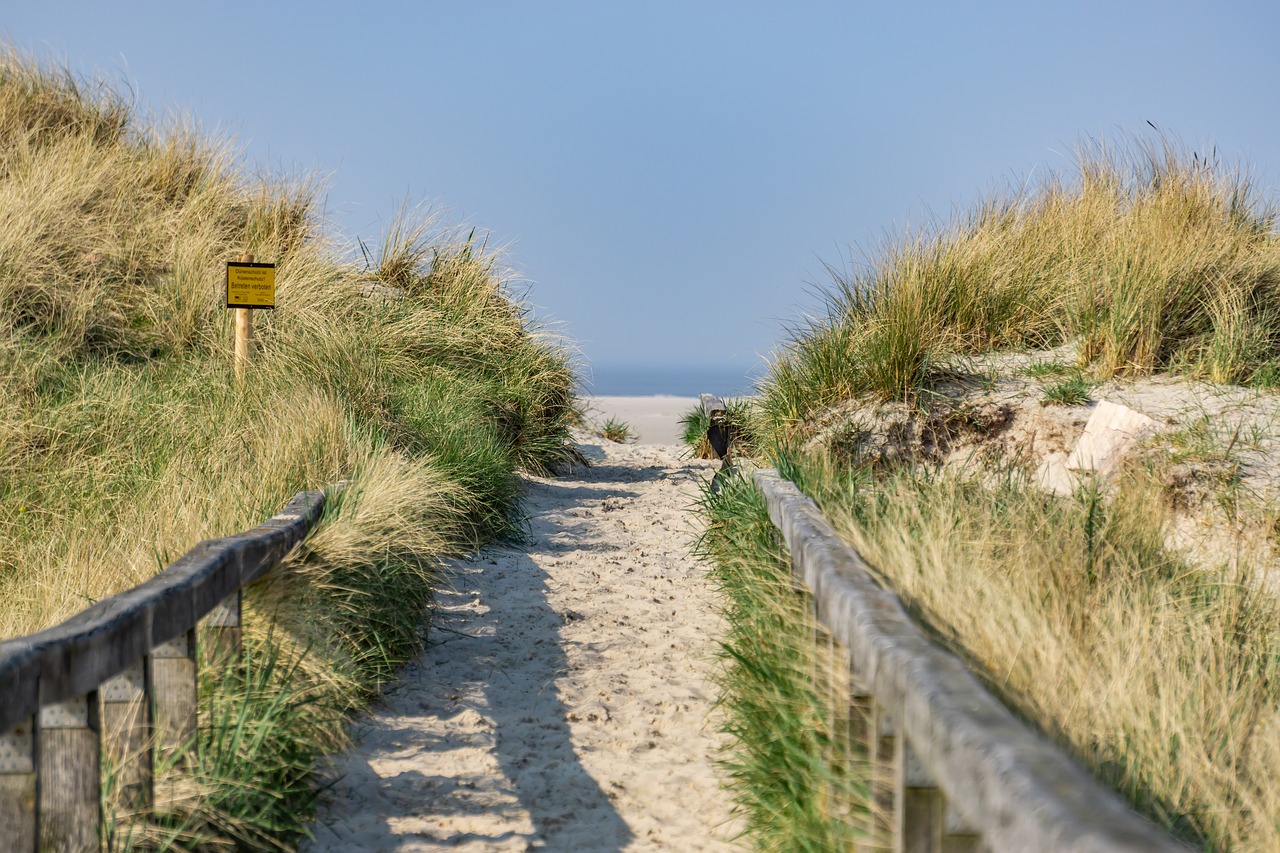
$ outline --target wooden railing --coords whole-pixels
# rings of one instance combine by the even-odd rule
[[[1020,721],[982,685],[959,658],[932,642],[907,614],[898,597],[878,584],[858,554],[840,539],[814,503],[774,471],[756,471],[754,478],[790,551],[794,576],[811,593],[817,622],[845,649],[850,669],[846,714],[867,750],[872,778],[892,780],[877,792],[877,811],[888,819],[893,851],[1105,851],[1186,851],[1171,836],[1133,811],[1119,796],[1106,789],[1054,745]]]
[[[297,494],[280,513],[256,528],[229,537],[202,542],[151,580],[93,606],[56,627],[0,644],[0,849],[17,853],[48,850],[95,851],[100,848],[103,757],[109,760],[121,798],[137,811],[152,805],[155,762],[191,748],[196,737],[198,661],[224,662],[239,653],[241,588],[274,568],[317,524],[326,500],[322,492],[310,491]],[[205,655],[196,654],[199,633],[212,641]]]

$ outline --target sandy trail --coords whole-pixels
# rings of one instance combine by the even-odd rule
[[[657,445],[584,446],[594,465],[557,479],[528,478],[525,508],[531,519],[527,543],[493,548],[451,566],[451,589],[442,590],[428,650],[402,673],[402,679],[355,729],[356,748],[335,760],[334,782],[319,814],[309,851],[538,850],[558,851],[727,850],[735,828],[713,759],[718,745],[711,676],[720,624],[714,593],[702,566],[687,556],[696,518],[688,511],[711,464],[681,459],[681,448]]]

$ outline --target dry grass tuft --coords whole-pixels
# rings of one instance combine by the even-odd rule
[[[142,125],[117,93],[0,50],[0,638],[42,629],[151,576],[200,540],[245,529],[274,514],[297,490],[348,483],[332,500],[322,526],[282,570],[250,591],[247,665],[201,688],[208,721],[197,758],[165,779],[169,809],[139,830],[142,846],[280,848],[304,826],[312,797],[307,777],[317,754],[342,744],[342,714],[362,702],[420,647],[440,558],[515,530],[518,467],[544,471],[562,458],[574,402],[572,369],[559,341],[532,326],[488,247],[407,213],[393,226],[379,256],[358,264],[338,254],[319,217],[319,188],[315,180],[246,179],[228,147],[183,128]],[[244,388],[230,380],[231,320],[220,299],[225,262],[246,251],[277,264],[277,310],[256,313],[257,352]]]
[[[1110,497],[1089,488],[1066,500],[1026,490],[1014,476],[995,488],[950,474],[930,475],[904,468],[888,476],[833,466],[819,456],[801,460],[792,472],[842,533],[923,621],[963,654],[1000,694],[1154,819],[1207,849],[1272,850],[1280,843],[1280,799],[1274,792],[1274,769],[1280,753],[1280,687],[1275,675],[1280,655],[1280,607],[1248,566],[1194,568],[1166,549],[1161,487],[1145,470],[1130,470]]]
[[[937,231],[903,235],[870,261],[867,272],[837,277],[826,317],[796,328],[765,383],[763,406],[772,441],[784,440],[795,425],[836,402],[863,395],[902,400],[918,395],[954,357],[1010,348],[1048,349],[1070,340],[1079,343],[1080,366],[1099,379],[1174,369],[1219,382],[1269,384],[1280,360],[1280,242],[1276,233],[1276,210],[1246,174],[1160,139],[1112,148],[1100,143],[1080,148],[1072,178],[1054,177],[1010,196],[994,196]]]

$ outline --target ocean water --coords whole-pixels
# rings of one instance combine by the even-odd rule
[[[686,367],[629,365],[589,365],[581,374],[582,387],[587,393],[604,396],[650,396],[659,395],[692,396],[705,392],[723,396],[735,396],[751,393],[753,385],[763,371],[758,366],[707,366],[693,365]]]

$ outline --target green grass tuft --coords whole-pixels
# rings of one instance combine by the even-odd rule
[[[623,444],[636,438],[636,434],[626,422],[610,416],[598,430],[598,434],[604,439]]]
[[[724,729],[732,738],[722,760],[747,840],[759,850],[844,850],[863,835],[855,828],[866,821],[868,802],[863,746],[848,740],[846,686],[838,663],[815,644],[811,598],[795,589],[790,576],[790,560],[760,496],[747,478],[736,474],[725,479],[719,493],[706,492],[701,506],[709,521],[696,550],[713,565],[712,577],[725,599],[726,633],[722,641],[721,702],[726,714]]]
[[[1042,404],[1048,405],[1077,406],[1085,404],[1091,399],[1089,395],[1094,383],[1078,374],[1045,386]]]

